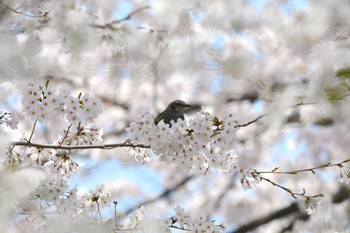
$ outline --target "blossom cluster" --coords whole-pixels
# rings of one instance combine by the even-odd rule
[[[167,233],[171,233],[169,227],[172,223],[171,219],[159,219],[154,217],[150,212],[150,210],[143,206],[142,206],[138,209],[137,209],[130,219],[130,222],[124,226],[122,226],[127,228],[134,229],[142,229],[144,233],[162,232]]]
[[[26,148],[28,147],[23,147],[19,148],[12,148],[8,150],[7,151],[7,158],[4,162],[5,165],[12,168],[21,169],[26,167],[35,168],[41,168],[43,169],[47,167],[55,162],[57,158],[54,150],[48,149],[40,149],[32,147]],[[57,171],[51,171],[54,173]]]
[[[35,190],[30,193],[31,199],[35,200],[37,199],[46,203],[46,209],[51,209],[50,215],[40,219],[36,219],[37,223],[44,226],[52,218],[59,217],[62,212],[71,216],[70,221],[79,220],[82,216],[88,218],[92,217],[98,222],[98,218],[103,221],[101,213],[104,208],[111,206],[112,201],[115,204],[112,200],[111,190],[106,189],[105,185],[99,185],[94,189],[80,196],[77,188],[68,190],[67,179],[59,178],[46,178],[41,181]],[[223,225],[216,225],[214,221],[209,220],[203,216],[192,216],[189,211],[185,211],[185,209],[178,205],[174,209],[175,213],[173,217],[167,218],[156,218],[148,209],[143,206],[135,211],[132,215],[125,219],[126,223],[114,223],[117,229],[107,228],[107,233],[112,230],[123,231],[126,229],[138,232],[142,229],[143,233],[166,232],[171,233],[172,228],[195,233],[222,233],[226,231]],[[22,210],[26,210],[29,205],[28,200],[19,204],[19,206]],[[34,218],[35,215],[33,211],[30,218]]]
[[[87,94],[79,94],[78,97],[73,97],[68,89],[62,88],[58,91],[50,87],[48,80],[45,85],[29,83],[24,89],[22,100],[22,104],[24,105],[24,111],[30,115],[31,119],[41,122],[52,120],[52,114],[66,118],[70,125],[68,128],[60,138],[57,143],[60,145],[72,145],[93,144],[102,141],[102,130],[97,127],[94,122],[101,111],[101,105],[100,100]]]
[[[90,190],[88,194],[79,195],[76,187],[72,189],[68,189],[67,179],[61,178],[47,178],[42,180],[32,192],[30,192],[30,199],[25,199],[18,204],[19,209],[25,212],[29,211],[29,215],[27,219],[36,222],[36,225],[41,226],[41,230],[45,228],[49,232],[58,232],[53,230],[55,227],[51,225],[55,220],[60,219],[62,220],[68,217],[67,227],[67,231],[75,231],[71,224],[82,218],[86,218],[91,226],[95,225],[98,218],[97,216],[101,216],[102,209],[110,205],[111,201],[111,192],[105,189],[104,185],[97,186],[94,190]],[[33,202],[37,202],[37,200],[46,204],[41,207],[41,211],[36,212],[35,210],[31,209],[33,205]],[[109,232],[114,229],[109,228],[107,232]],[[90,231],[93,232],[102,232],[100,231]],[[49,210],[50,215],[47,214]],[[23,222],[27,220],[20,221]]]
[[[247,170],[245,170],[241,169],[239,172],[240,180],[241,181],[239,181],[241,185],[244,190],[250,189],[259,183],[260,183],[260,177],[256,170],[251,168]]]
[[[49,82],[45,82],[47,83],[44,85],[29,83],[24,89],[22,101],[26,112],[30,115],[32,120],[38,119],[39,122],[43,122],[49,120],[52,113],[65,117],[68,121],[73,123],[78,122],[88,123],[89,122],[93,122],[101,111],[100,100],[86,94],[82,96],[81,94],[77,97],[72,97],[69,90],[62,88],[58,91],[49,87]]]
[[[219,121],[218,118],[213,116],[207,112],[200,113],[194,118],[188,121],[179,119],[170,126],[161,121],[156,125],[154,123],[154,116],[147,112],[140,115],[139,119],[131,124],[126,130],[129,138],[133,143],[140,144],[149,145],[152,150],[147,152],[149,156],[156,155],[160,161],[171,163],[175,163],[189,171],[201,173],[207,173],[210,169],[222,172],[228,172],[238,170],[237,156],[234,149],[232,149],[232,145],[234,137],[235,123],[230,114],[224,121]],[[135,155],[145,159],[145,156],[140,156],[139,153]]]
[[[174,209],[176,213],[175,217],[173,218],[174,222],[174,224],[178,224],[182,229],[188,229],[192,232],[195,233],[216,233],[225,232],[225,229],[223,225],[215,225],[213,221],[209,221],[206,217],[202,216],[200,216],[196,218],[192,217],[189,212],[184,210],[185,209],[178,205]]]
[[[311,214],[315,213],[320,203],[320,201],[316,201],[315,199],[307,199],[306,202],[307,208],[305,210],[307,214],[311,215]]]
[[[168,219],[160,219],[154,218],[152,214],[150,214],[148,209],[142,206],[141,208],[137,210],[134,216],[132,217],[130,225],[131,225],[131,229],[135,229],[139,228],[144,230],[142,232],[148,233],[161,232],[167,233],[171,233],[171,228],[179,229],[187,232],[196,233],[221,233],[225,232],[225,227],[222,225],[215,225],[213,221],[209,221],[206,217],[202,216],[196,217],[191,216],[190,212],[178,205],[174,209],[176,215]]]
[[[65,192],[68,188],[67,180],[65,178],[59,177],[53,178],[55,177],[50,177],[41,181],[38,187],[32,192],[32,196],[35,198],[36,197],[43,201],[57,203],[64,194]]]
[[[108,207],[112,202],[111,197],[111,193],[108,189],[107,191],[106,188],[104,184],[100,185],[98,185],[95,190],[90,190],[88,194],[84,194],[82,197],[82,207],[86,209],[87,212],[93,212],[100,211],[101,208]]]

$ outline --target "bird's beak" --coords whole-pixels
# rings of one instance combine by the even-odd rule
[[[186,104],[183,106],[187,109],[193,107],[191,105],[187,104]]]

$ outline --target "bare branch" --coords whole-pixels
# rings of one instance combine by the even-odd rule
[[[99,95],[98,97],[100,98],[102,102],[116,106],[120,107],[125,110],[127,111],[129,108],[128,104],[116,101],[116,100],[109,98],[105,96]]]
[[[310,168],[296,170],[288,171],[278,171],[277,172],[278,168],[276,168],[271,171],[258,171],[253,173],[256,173],[257,175],[264,174],[284,174],[288,175],[301,173],[304,172],[310,172],[314,174],[315,174],[315,170],[330,167],[342,167],[343,164],[346,163],[350,162],[350,158],[348,159],[347,159],[338,163],[328,163],[317,166]]]
[[[166,189],[156,197],[146,200],[140,203],[133,207],[128,209],[125,213],[125,215],[127,215],[134,211],[142,206],[144,206],[155,202],[170,195],[170,194],[178,189],[183,186],[194,178],[194,176],[188,176],[172,187],[167,189]]]
[[[239,128],[249,126],[249,125],[254,123],[261,119],[262,118],[266,116],[266,114],[264,114],[259,116],[253,120],[243,124],[233,126],[235,127],[233,128]]]
[[[240,227],[234,231],[229,232],[231,233],[242,233],[249,232],[255,229],[260,226],[268,223],[276,219],[281,218],[282,218],[296,212],[300,212],[299,208],[297,202],[293,203],[289,206],[283,208],[274,212],[269,215],[253,221]]]
[[[28,140],[28,143],[30,143],[34,133],[38,119],[36,119],[34,123],[32,131],[30,136]]]
[[[146,5],[148,6],[143,6],[132,11],[129,14],[122,18],[118,20],[115,20],[109,23],[103,24],[93,24],[90,26],[97,28],[105,29],[116,30],[117,28],[113,26],[116,24],[118,24],[124,21],[131,19],[133,15],[134,15],[146,9],[150,8],[150,6]]]
[[[292,214],[296,214],[297,215],[292,221],[290,225],[281,231],[282,232],[286,232],[288,229],[289,231],[293,229],[293,225],[296,220],[301,220],[305,221],[311,216],[307,214],[300,209],[297,202],[294,202],[289,205],[290,206],[284,207],[258,219],[252,221],[246,224],[241,226],[235,230],[233,231],[228,231],[231,233],[243,233],[250,232],[259,227],[277,219],[285,217]],[[350,189],[345,186],[340,186],[339,191],[333,195],[332,202],[333,203],[340,203],[347,200],[349,197]],[[336,198],[341,195],[341,198]]]
[[[146,9],[148,9],[151,7],[147,5],[145,6],[143,6],[136,9],[130,12],[128,15],[121,19],[117,20],[111,22],[111,24],[117,24],[123,21],[125,21],[131,19],[132,16]]]
[[[304,189],[303,192],[299,193],[294,192],[290,189],[283,186],[269,179],[264,177],[260,177],[261,182],[263,180],[289,193],[292,197],[296,199],[297,197],[297,196],[305,198],[308,200],[309,200],[313,198],[321,197],[325,196],[323,194],[319,194],[313,195],[312,196],[306,195],[306,191]]]
[[[257,90],[251,90],[253,91],[248,91],[243,93],[241,96],[235,97],[231,97],[226,100],[227,103],[234,102],[238,102],[247,100],[251,102],[253,102],[257,100],[258,100],[259,96],[259,92],[258,94]]]
[[[97,210],[100,220],[101,223],[103,223],[103,220],[101,215],[100,208],[98,200],[95,201],[97,205]]]
[[[61,146],[67,137],[68,134],[70,129],[71,128],[73,123],[71,123],[68,127],[66,131],[65,130],[65,135],[64,136],[59,144],[59,146]]]

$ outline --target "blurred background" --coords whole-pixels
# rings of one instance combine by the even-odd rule
[[[231,113],[240,125],[263,115],[257,122],[239,129],[233,136],[240,166],[244,169],[254,168],[259,171],[271,171],[278,166],[283,172],[315,167],[329,162],[338,163],[349,158],[349,149],[350,40],[350,2],[346,0],[326,1],[280,0],[276,1],[220,0],[192,0],[188,1],[152,0],[48,1],[2,0],[0,7],[0,70],[1,110],[17,112],[20,122],[18,131],[6,131],[13,142],[19,140],[23,133],[29,134],[34,123],[23,112],[21,97],[24,82],[44,83],[49,79],[51,88],[67,87],[76,97],[81,93],[88,93],[101,99],[104,108],[96,122],[103,131],[103,143],[121,143],[128,139],[125,130],[141,111],[148,111],[154,114],[161,112],[172,100],[181,99],[194,107],[184,115],[190,120],[198,112],[207,111],[223,120]],[[304,188],[308,195],[325,194],[319,204],[321,211],[308,216],[303,208],[304,198],[295,199],[287,192],[263,181],[253,189],[245,190],[239,185],[237,174],[213,173],[202,175],[191,174],[174,165],[152,161],[141,165],[123,149],[76,151],[73,161],[85,164],[69,182],[70,187],[77,187],[81,194],[103,183],[112,191],[113,199],[118,201],[117,209],[121,219],[142,205],[147,206],[160,216],[172,216],[172,209],[179,203],[193,214],[206,213],[208,217],[224,224],[229,232],[318,232],[332,230],[344,231],[349,228],[349,185],[337,182],[341,174],[349,175],[348,168],[334,167],[290,175],[266,174],[267,178],[297,193],[302,193]],[[39,124],[32,141],[47,144],[54,143],[70,123],[61,118]],[[114,207],[103,209],[103,219],[114,218]]]

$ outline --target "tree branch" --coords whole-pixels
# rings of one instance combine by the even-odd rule
[[[33,126],[32,131],[28,140],[28,143],[30,143],[34,133],[38,119],[37,117],[36,119]]]
[[[182,186],[183,186],[195,177],[193,176],[188,176],[172,187],[167,189],[166,189],[156,197],[141,202],[135,206],[130,208],[127,210],[126,210],[124,214],[125,216],[129,214],[142,206],[150,204],[155,202],[168,196],[173,192]]]
[[[13,12],[17,14],[23,15],[28,17],[35,18],[39,18],[46,17],[48,14],[48,12],[45,12],[41,15],[30,15],[16,10],[5,4],[4,2],[0,1],[1,6],[2,5]]]
[[[247,224],[240,227],[234,231],[229,232],[232,233],[243,233],[254,230],[256,228],[260,226],[268,223],[279,218],[281,218],[300,211],[299,208],[298,204],[295,202],[290,205],[274,212],[269,215],[253,221]]]
[[[97,145],[77,145],[73,146],[63,145],[40,144],[28,142],[14,142],[10,145],[13,147],[19,146],[32,147],[43,149],[47,148],[48,149],[54,149],[71,150],[92,149],[108,149],[106,150],[112,149],[125,147],[134,148],[149,148],[151,147],[146,145],[140,144],[130,144],[126,142],[124,143],[107,144]]]
[[[293,203],[286,207],[280,209],[268,215],[252,221],[240,227],[233,231],[227,231],[230,233],[245,233],[253,230],[259,227],[277,219],[285,217],[292,214],[298,214],[295,218],[287,227],[282,230],[282,232],[286,232],[288,230],[292,230],[295,222],[297,220],[301,220],[306,221],[309,217],[311,215],[306,214],[300,210],[300,209],[297,202],[293,202]],[[332,199],[332,203],[340,203],[350,198],[349,197],[350,190],[347,186],[341,185],[337,193],[334,194]]]
[[[259,171],[253,172],[258,175],[263,174],[281,174],[292,175],[304,172],[310,172],[314,174],[315,174],[315,171],[313,170],[321,169],[329,167],[343,167],[343,164],[346,163],[350,162],[350,158],[338,163],[328,163],[317,166],[310,168],[296,170],[288,171],[276,171],[280,168],[276,168],[271,171]]]
[[[249,126],[249,125],[254,123],[261,119],[262,118],[266,116],[266,114],[262,114],[264,115],[259,115],[258,117],[253,120],[243,124],[235,125],[234,128],[239,128]]]
[[[136,9],[132,11],[126,16],[125,17],[118,20],[112,21],[111,24],[115,24],[116,22],[116,24],[121,22],[124,21],[131,19],[132,16],[146,9],[148,9],[151,7],[147,5],[145,6],[143,6]]]
[[[143,6],[136,9],[132,11],[127,15],[124,17],[118,20],[115,20],[109,23],[103,24],[92,24],[91,26],[96,28],[107,29],[114,30],[118,29],[114,27],[114,24],[118,24],[124,21],[131,19],[133,15],[134,15],[146,9],[150,8],[150,6],[146,5],[148,6]]]
[[[313,198],[322,197],[323,197],[323,194],[319,194],[313,195],[312,196],[306,195],[306,192],[304,188],[303,191],[304,192],[298,193],[294,192],[290,189],[283,186],[267,178],[260,176],[260,180],[263,181],[265,181],[273,185],[274,186],[279,188],[289,193],[292,197],[296,199],[297,197],[298,196],[303,197],[309,200]]]

